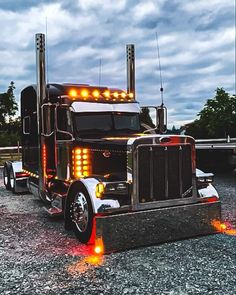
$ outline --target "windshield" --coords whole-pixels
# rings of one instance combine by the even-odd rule
[[[74,113],[74,121],[75,129],[79,136],[89,134],[99,134],[103,133],[106,134],[126,132],[127,133],[132,133],[140,131],[139,113],[126,113],[122,112],[108,113],[102,112],[100,113]]]

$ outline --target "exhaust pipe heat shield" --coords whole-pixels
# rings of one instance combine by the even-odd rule
[[[219,232],[215,227],[214,229],[213,220],[221,221],[221,210],[220,201],[212,203],[202,203],[180,206],[154,209],[142,211],[125,213],[105,216],[96,216],[96,240],[103,241],[104,253],[107,253],[126,250],[126,249],[152,245],[170,241],[178,240],[203,235],[213,234]]]

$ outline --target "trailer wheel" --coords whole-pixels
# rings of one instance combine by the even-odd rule
[[[10,179],[9,165],[6,163],[5,162],[3,172],[3,176],[4,184],[7,190],[11,190]]]
[[[70,216],[69,218],[73,226],[73,230],[74,230],[76,236],[80,242],[85,243],[91,242],[91,239],[93,227],[93,221],[94,215],[90,198],[88,193],[86,189],[79,184],[76,184],[73,189],[74,190],[70,193],[69,202],[69,211]]]

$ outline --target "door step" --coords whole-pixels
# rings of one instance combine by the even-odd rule
[[[48,207],[50,208],[44,207],[43,206],[44,212],[45,210],[47,214],[51,217],[63,217],[63,210],[57,207],[53,206],[54,207]]]

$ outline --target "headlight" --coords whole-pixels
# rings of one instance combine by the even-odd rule
[[[202,188],[206,187],[210,184],[213,183],[214,178],[214,174],[210,173],[203,173],[198,176],[197,177],[197,184],[198,188]]]
[[[128,193],[128,183],[126,182],[117,182],[103,183],[101,182],[96,185],[96,196],[97,198],[101,198],[104,195],[108,194],[127,195]]]

